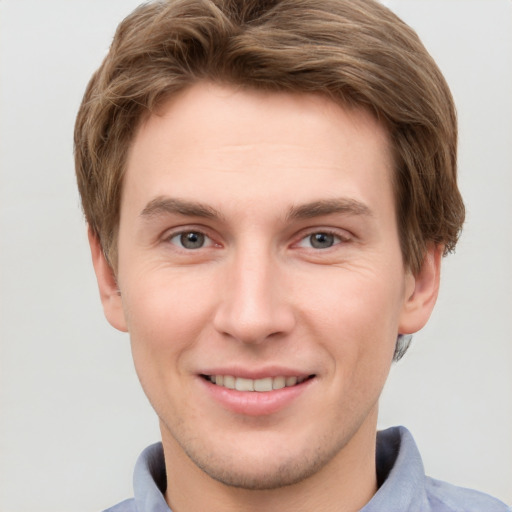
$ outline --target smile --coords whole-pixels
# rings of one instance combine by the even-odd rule
[[[287,377],[283,376],[269,377],[258,379],[252,379],[239,377],[235,377],[230,375],[204,375],[203,377],[210,382],[219,386],[239,391],[246,391],[267,392],[280,389],[287,387],[292,387],[303,382],[310,377],[303,377],[291,376]]]

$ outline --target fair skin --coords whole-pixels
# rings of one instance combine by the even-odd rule
[[[343,108],[322,97],[302,94],[255,92],[201,82],[173,97],[139,127],[129,152],[122,193],[116,273],[107,264],[96,237],[90,233],[91,248],[105,314],[113,327],[130,333],[133,356],[141,384],[159,417],[168,475],[167,501],[174,512],[225,511],[358,511],[376,492],[375,445],[378,399],[390,369],[397,333],[414,333],[425,324],[436,301],[441,250],[430,245],[421,271],[415,276],[404,265],[400,250],[391,178],[392,164],[386,130],[364,110]]]

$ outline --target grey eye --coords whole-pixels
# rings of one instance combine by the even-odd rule
[[[199,232],[195,232],[185,232],[180,234],[172,238],[179,238],[179,242],[182,247],[186,249],[198,249],[204,246],[205,242],[205,235]]]
[[[327,233],[323,233],[315,233],[309,236],[309,240],[312,247],[318,249],[324,249],[329,248],[333,246],[335,242],[335,236],[331,234]]]

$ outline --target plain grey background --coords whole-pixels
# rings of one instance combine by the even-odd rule
[[[103,318],[90,259],[75,185],[72,155],[72,132],[75,115],[88,79],[106,53],[116,25],[139,1],[135,0],[0,0],[0,509],[4,512],[82,511],[102,509],[132,495],[131,476],[136,456],[145,446],[159,439],[157,420],[139,387],[132,365],[127,336],[114,331]],[[381,402],[380,427],[403,423],[412,431],[422,451],[427,473],[460,485],[477,488],[512,503],[512,227],[512,2],[508,0],[391,0],[386,3],[416,29],[439,64],[451,86],[458,107],[460,123],[460,184],[467,203],[467,222],[457,253],[444,260],[441,294],[429,326],[415,337],[414,345],[403,361],[394,367]]]

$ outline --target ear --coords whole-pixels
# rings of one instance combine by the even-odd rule
[[[399,334],[412,334],[424,327],[430,317],[438,296],[440,281],[440,273],[441,261],[444,247],[440,245],[429,244],[422,265],[418,273],[414,275],[411,272],[407,277],[406,296],[399,324]]]
[[[96,235],[89,226],[88,231],[88,237],[93,264],[98,284],[102,304],[105,316],[109,323],[117,329],[124,332],[128,331],[125,318],[120,290],[119,290],[114,272],[106,258],[97,235]]]

